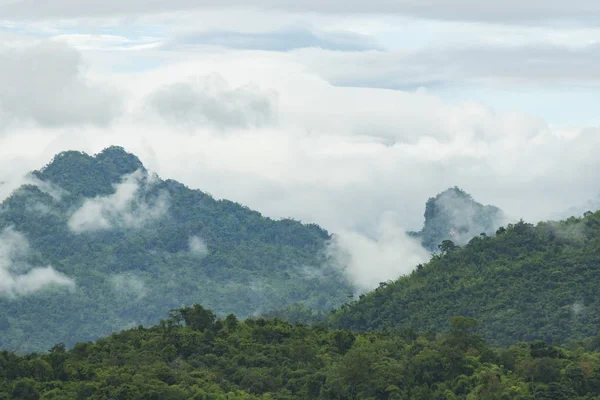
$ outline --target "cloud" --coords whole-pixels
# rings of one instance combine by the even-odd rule
[[[9,228],[3,230],[0,234],[0,296],[3,297],[13,298],[32,294],[51,286],[62,286],[71,289],[75,288],[75,282],[70,278],[56,271],[50,266],[38,268],[32,268],[26,261],[26,257],[29,251],[29,245],[25,236]]]
[[[286,51],[295,49],[311,47],[337,51],[365,51],[379,48],[373,39],[367,36],[351,32],[328,32],[312,31],[308,29],[288,29],[271,32],[257,32],[211,31],[192,33],[176,37],[166,42],[163,48],[169,49],[176,48],[185,48],[191,46],[218,46],[235,49],[245,49],[279,51]]]
[[[115,193],[107,196],[101,196],[90,199],[86,199],[81,207],[71,215],[68,222],[69,228],[76,233],[92,232],[117,228],[135,228],[163,217],[167,212],[168,207],[166,196],[162,193],[153,200],[144,200],[144,195],[151,183],[146,180],[147,176],[141,171],[124,176],[121,183],[115,186]]]
[[[398,225],[395,217],[389,213],[382,217],[375,237],[371,238],[357,232],[341,232],[335,235],[328,247],[328,253],[333,263],[342,269],[360,292],[364,292],[374,289],[382,282],[405,275],[413,271],[419,263],[428,262],[429,254],[422,248],[419,242],[406,236],[404,229]]]
[[[181,83],[176,83],[162,87],[150,95],[147,100],[148,105],[167,121],[178,125],[195,126],[209,125],[219,129],[259,127],[269,124],[274,118],[274,94],[263,92],[258,88],[250,85],[234,88],[230,88],[227,82],[215,73],[207,77]]]
[[[189,239],[189,251],[194,255],[200,258],[206,257],[210,253],[207,246],[202,238],[198,236],[191,236]]]
[[[255,1],[250,5],[244,0],[201,0],[162,0],[147,2],[140,0],[119,1],[115,0],[106,1],[94,0],[86,2],[86,7],[81,7],[77,0],[55,0],[51,2],[38,2],[34,0],[22,0],[18,1],[4,0],[0,2],[0,14],[9,19],[32,18],[66,18],[112,16],[142,15],[162,12],[190,10],[195,9],[202,10],[218,8],[250,8],[262,10],[279,10],[289,12],[305,12],[334,14],[397,14],[426,18],[448,20],[532,23],[536,21],[572,20],[579,19],[591,23],[600,16],[600,6],[593,1],[585,0],[574,0],[568,3],[557,0],[530,0],[526,2],[512,0],[480,2],[475,0],[455,0],[451,1],[439,0],[420,1],[416,0],[377,0],[366,2],[359,0],[346,1],[336,0],[308,0],[300,2],[289,0],[263,0]]]
[[[18,122],[34,122],[45,127],[56,127],[88,124],[106,126],[121,112],[119,95],[108,87],[93,83],[86,79],[82,71],[82,59],[77,51],[60,42],[43,41],[36,44],[14,49],[0,44],[0,116],[0,126]]]

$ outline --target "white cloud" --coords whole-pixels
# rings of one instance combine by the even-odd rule
[[[202,238],[198,236],[191,236],[189,239],[189,251],[194,255],[200,258],[206,257],[210,253],[207,246]]]
[[[0,44],[0,116],[0,128],[16,123],[29,123],[33,122],[46,127],[56,127],[88,124],[106,126],[121,112],[120,98],[112,88],[92,83],[83,75],[81,56],[77,51],[60,42],[44,41],[14,48]]]
[[[75,288],[75,282],[70,278],[56,271],[50,266],[39,268],[33,268],[25,262],[25,258],[29,251],[29,245],[25,236],[11,229],[4,229],[0,234],[0,296],[11,298],[28,295],[39,291],[51,286],[63,286],[70,289]]]
[[[166,214],[168,209],[167,200],[164,194],[149,202],[142,197],[147,189],[148,182],[144,181],[145,175],[141,170],[124,176],[121,183],[115,186],[115,193],[107,196],[100,196],[90,199],[86,199],[81,207],[71,215],[68,222],[69,228],[76,233],[92,232],[117,228],[132,228],[139,227],[149,222],[162,218]]]
[[[421,246],[419,242],[407,236],[404,229],[398,224],[393,215],[387,214],[381,220],[375,237],[371,238],[356,232],[341,232],[335,235],[328,248],[328,252],[333,263],[344,270],[359,291],[364,292],[374,289],[382,282],[407,274],[413,271],[419,263],[423,263],[429,261],[429,255]]]
[[[250,85],[234,88],[229,88],[228,83],[216,74],[180,83],[171,84],[160,88],[150,95],[147,104],[169,123],[186,126],[195,125],[201,126],[210,125],[220,129],[258,127],[269,124],[273,117],[274,99],[277,95],[273,93],[263,93],[260,89]]]

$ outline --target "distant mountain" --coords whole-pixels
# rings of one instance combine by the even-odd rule
[[[505,218],[503,213],[499,208],[489,205],[485,206],[475,201],[472,196],[457,187],[446,190],[427,201],[424,214],[425,220],[422,230],[418,232],[409,232],[409,235],[420,239],[423,246],[431,252],[438,250],[438,245],[445,240],[450,240],[459,245],[466,244],[470,239],[483,233],[487,235],[493,235],[498,228],[504,223]]]
[[[568,218],[572,216],[577,217],[582,217],[585,213],[590,212],[594,212],[600,210],[600,195],[599,195],[592,199],[591,199],[580,205],[571,207],[567,210],[556,214],[556,219],[564,219]]]
[[[21,351],[46,350],[60,341],[68,345],[104,336],[130,326],[154,324],[171,309],[196,303],[203,303],[221,315],[232,313],[244,317],[300,303],[311,309],[328,310],[346,300],[351,287],[339,271],[326,266],[324,246],[330,235],[317,225],[305,225],[293,220],[273,220],[234,202],[214,199],[209,195],[172,180],[163,180],[147,171],[138,158],[119,147],[111,147],[94,156],[72,151],[60,153],[44,168],[31,174],[31,184],[22,186],[0,205],[0,348]]]
[[[506,345],[522,340],[528,341],[539,339],[554,343],[580,339],[597,335],[600,320],[600,211],[581,218],[571,218],[565,221],[540,223],[536,226],[521,221],[499,229],[496,237],[475,237],[461,248],[449,248],[440,255],[435,255],[429,263],[417,266],[414,272],[361,297],[358,301],[343,306],[332,315],[331,322],[334,327],[364,330],[398,327],[426,330],[443,331],[453,316],[473,317],[479,321],[484,337],[497,345]]]

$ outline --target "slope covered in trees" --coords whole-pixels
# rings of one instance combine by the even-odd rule
[[[573,344],[567,349],[551,346],[543,342],[521,343],[502,349],[492,349],[478,336],[471,332],[477,321],[463,317],[453,317],[449,333],[444,335],[420,334],[409,331],[355,333],[343,330],[328,331],[323,328],[289,324],[280,320],[251,319],[241,322],[233,314],[218,320],[211,311],[197,305],[172,312],[171,317],[150,328],[137,327],[92,343],[79,343],[70,351],[57,344],[48,353],[19,356],[6,352],[0,353],[0,399],[122,399],[288,399],[487,399],[596,399],[600,392],[600,337]]]
[[[201,302],[222,316],[232,312],[242,317],[301,302],[311,309],[328,310],[346,300],[351,288],[339,271],[325,266],[323,248],[330,235],[317,225],[305,225],[293,220],[273,220],[231,201],[217,200],[198,190],[192,190],[173,180],[163,180],[146,172],[138,158],[117,147],[112,147],[94,156],[72,151],[61,153],[43,169],[32,174],[32,181],[12,194],[0,207],[0,348],[21,351],[46,349],[60,341],[70,346],[77,342],[101,337],[130,326],[154,324],[171,309]]]
[[[489,205],[485,206],[477,202],[467,192],[455,187],[448,189],[427,201],[424,216],[425,220],[422,230],[418,232],[409,232],[409,235],[420,239],[423,247],[432,252],[437,251],[440,243],[445,240],[450,240],[459,245],[465,244],[472,238],[481,234],[492,235],[503,223],[505,218],[503,213],[499,208]]]
[[[391,327],[408,327],[442,332],[453,315],[462,315],[475,318],[481,323],[480,333],[494,344],[507,345],[520,340],[543,340],[558,343],[597,335],[600,327],[600,212],[558,222],[544,222],[534,226],[523,221],[500,228],[496,237],[478,236],[461,248],[445,241],[444,253],[433,257],[429,264],[421,265],[409,275],[387,284],[336,311],[331,318],[332,325],[341,328],[368,330]]]

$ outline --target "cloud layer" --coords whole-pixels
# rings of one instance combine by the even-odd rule
[[[377,222],[391,212],[397,214],[396,231],[421,229],[426,199],[456,184],[482,203],[498,205],[513,219],[541,220],[597,196],[600,140],[599,118],[594,107],[600,77],[597,73],[599,29],[589,23],[600,7],[591,2],[492,2],[454,1],[296,2],[267,0],[253,3],[252,10],[236,0],[217,3],[180,0],[168,2],[87,2],[85,8],[66,0],[37,4],[0,0],[0,15],[13,20],[3,22],[0,83],[9,88],[0,95],[0,183],[0,196],[5,196],[28,170],[40,168],[57,152],[72,149],[95,153],[110,145],[120,145],[139,156],[147,168],[219,197],[235,200],[273,217],[292,217],[319,224],[338,235],[336,245],[350,255],[345,258],[354,268],[357,281],[365,282],[359,264],[373,265],[347,249],[359,249],[382,266],[368,286],[411,268],[387,252],[394,242],[408,260],[411,246]],[[115,195],[90,200],[70,219],[71,228],[79,232],[138,225],[161,215],[152,205],[131,200],[143,190],[135,179],[116,188]],[[64,21],[62,17],[94,16]],[[502,106],[493,108],[482,99]]]
[[[199,9],[230,8],[250,8],[268,10],[278,10],[290,12],[307,12],[337,14],[396,14],[444,20],[462,20],[528,22],[554,20],[586,19],[591,22],[600,16],[600,7],[597,3],[587,0],[574,0],[568,3],[557,0],[530,0],[526,2],[512,0],[481,2],[474,0],[431,0],[427,1],[409,0],[375,0],[367,2],[356,0],[349,1],[333,0],[308,0],[300,2],[289,0],[263,0],[253,1],[250,7],[244,0],[204,0],[200,1],[190,0],[162,0],[147,2],[140,0],[121,1],[113,0],[91,0],[83,7],[75,0],[57,0],[39,3],[34,0],[2,0],[0,4],[0,14],[10,19],[29,18],[63,18],[140,15],[163,12]]]

